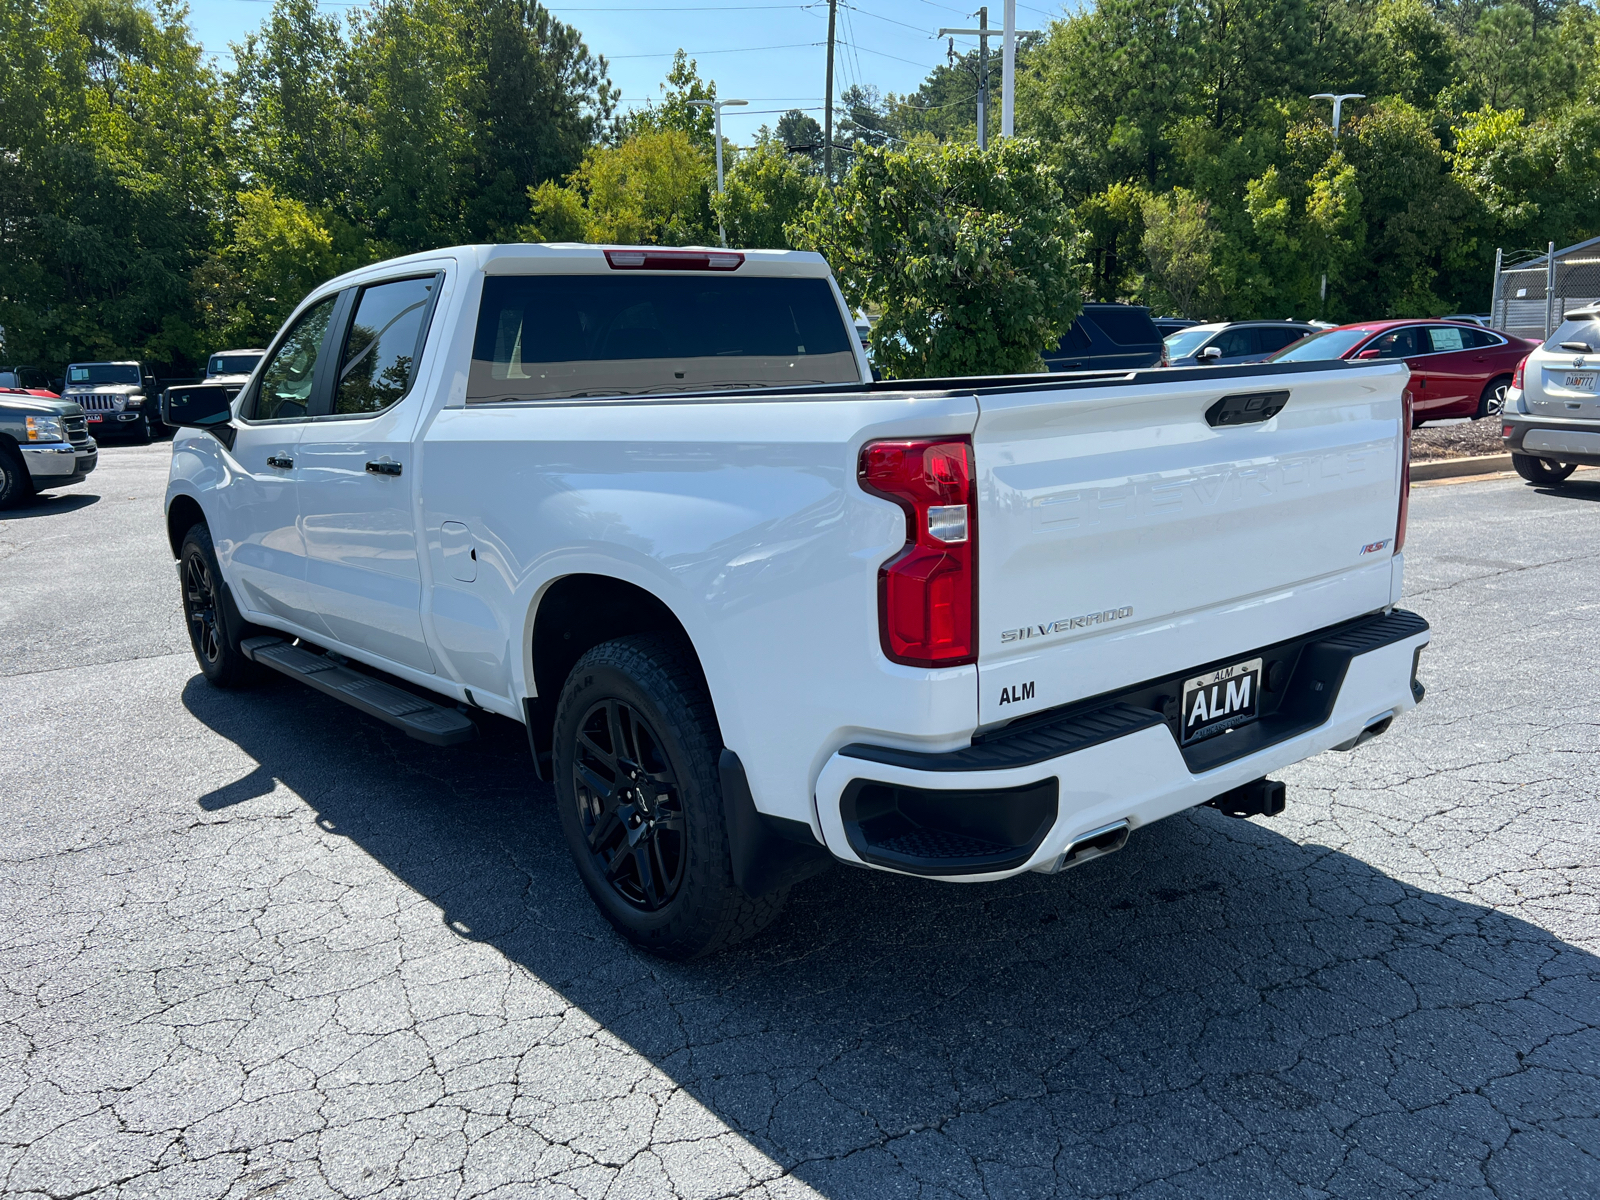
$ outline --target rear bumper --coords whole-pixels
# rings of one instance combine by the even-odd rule
[[[1600,465],[1600,423],[1592,420],[1572,420],[1505,411],[1502,415],[1502,442],[1506,450],[1512,453],[1582,465]]]
[[[1396,609],[1262,651],[1292,656],[1292,672],[1270,711],[1254,724],[1180,751],[1169,714],[1154,706],[1152,697],[1172,681],[1157,681],[1054,717],[1047,714],[956,752],[932,753],[859,745],[843,747],[823,767],[816,789],[818,815],[829,851],[843,861],[904,873],[964,881],[998,880],[1027,870],[1059,870],[1069,848],[1107,830],[1133,830],[1231,791],[1328,749],[1347,747],[1418,703],[1423,693],[1414,671],[1430,631],[1421,617]]]

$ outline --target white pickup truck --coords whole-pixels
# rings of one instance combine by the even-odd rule
[[[318,287],[299,307],[236,397],[206,385],[171,389],[164,416],[178,427],[165,505],[198,665],[212,683],[236,687],[271,667],[439,745],[472,737],[480,711],[525,723],[537,774],[552,783],[578,871],[603,913],[634,943],[676,958],[711,952],[763,927],[794,882],[832,861],[959,882],[1059,871],[1121,847],[1132,830],[1201,803],[1241,816],[1281,811],[1284,789],[1268,773],[1379,734],[1423,696],[1415,670],[1429,627],[1398,602],[1408,493],[1406,366],[1326,363],[874,383],[842,297],[822,259],[801,253],[510,245],[454,248],[368,267]]]

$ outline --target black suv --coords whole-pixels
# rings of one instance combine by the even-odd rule
[[[1131,370],[1157,366],[1161,363],[1163,343],[1146,307],[1111,303],[1088,303],[1058,345],[1042,353],[1049,371]]]

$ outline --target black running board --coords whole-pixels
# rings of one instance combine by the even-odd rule
[[[268,635],[245,639],[239,646],[247,658],[305,683],[324,694],[348,704],[367,715],[398,728],[414,739],[436,746],[454,746],[474,739],[479,731],[473,721],[458,710],[415,695],[304,646],[294,645],[282,638]]]

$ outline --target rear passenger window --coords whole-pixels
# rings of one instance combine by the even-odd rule
[[[1448,326],[1431,326],[1427,331],[1433,352],[1459,351],[1467,347],[1467,343],[1463,335],[1465,331],[1458,327]]]
[[[861,379],[853,335],[826,279],[610,274],[491,276],[484,281],[466,403],[658,394],[710,390],[858,383]]]
[[[1060,340],[1057,353],[1061,355],[1072,355],[1091,351],[1093,344],[1091,337],[1084,328],[1081,319],[1075,319],[1067,332]]]
[[[403,397],[413,383],[428,316],[440,279],[435,276],[370,285],[361,290],[343,349],[332,410],[334,414],[354,415],[380,412]]]
[[[1503,339],[1485,329],[1465,329],[1462,334],[1468,347],[1476,349],[1496,347],[1504,344]]]
[[[252,416],[258,420],[292,419],[306,416],[316,375],[316,369],[337,296],[331,296],[315,304],[298,318],[274,353],[262,376]]]
[[[1112,342],[1120,346],[1154,346],[1161,342],[1161,338],[1146,310],[1138,307],[1096,309],[1085,314]]]

